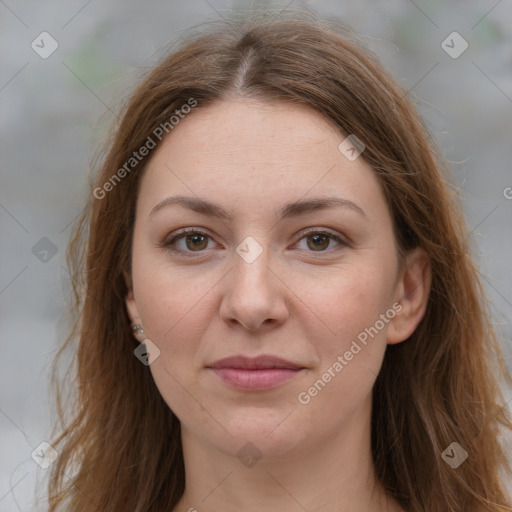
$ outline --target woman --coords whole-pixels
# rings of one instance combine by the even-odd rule
[[[129,100],[70,246],[69,259],[75,277],[76,325],[66,344],[78,337],[76,411],[52,445],[60,451],[50,482],[50,511],[180,511],[257,510],[457,512],[512,510],[502,479],[511,473],[499,439],[499,428],[512,428],[497,382],[500,375],[509,379],[487,312],[484,296],[469,252],[464,220],[443,178],[444,165],[411,103],[370,53],[359,46],[345,29],[306,17],[285,20],[226,21],[206,34],[194,35],[150,73]]]

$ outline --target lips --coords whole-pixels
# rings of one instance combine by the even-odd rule
[[[300,365],[274,356],[262,356],[255,358],[250,358],[242,356],[234,356],[217,361],[207,367],[213,371],[224,383],[233,388],[240,390],[250,391],[265,390],[273,388],[282,384],[297,376],[305,368]]]
[[[273,356],[261,356],[254,358],[250,358],[243,356],[235,356],[222,359],[210,365],[211,368],[228,368],[250,370],[277,369],[284,369],[297,370],[302,368],[301,366],[292,362]]]

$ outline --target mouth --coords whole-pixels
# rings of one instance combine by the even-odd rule
[[[211,364],[207,368],[213,371],[227,386],[241,390],[252,391],[272,389],[294,378],[306,368],[296,363],[272,356],[262,356],[255,358],[250,358],[242,356],[236,356],[223,359]]]

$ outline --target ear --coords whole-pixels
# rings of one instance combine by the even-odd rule
[[[406,253],[404,267],[397,282],[395,298],[402,306],[397,312],[395,316],[390,322],[387,333],[387,344],[397,344],[409,338],[413,333],[423,317],[425,313],[430,292],[431,282],[431,265],[429,256],[423,248],[418,247]]]
[[[127,309],[128,315],[133,325],[134,324],[140,324],[140,318],[136,304],[132,288],[131,290],[130,288],[125,298],[125,302]]]

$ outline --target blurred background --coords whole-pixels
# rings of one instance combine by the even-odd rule
[[[190,0],[186,2],[72,0],[65,2],[0,0],[0,346],[0,511],[43,511],[47,471],[35,461],[50,433],[52,420],[49,391],[49,364],[67,333],[64,319],[70,286],[64,255],[73,222],[82,209],[88,189],[88,167],[124,99],[128,97],[140,77],[164,55],[163,48],[199,23],[253,7],[278,11],[283,8],[312,9],[322,17],[341,22],[360,34],[416,105],[454,173],[449,179],[461,189],[468,223],[475,238],[474,253],[493,306],[494,317],[508,366],[512,369],[512,271],[510,266],[512,251],[512,1],[504,0],[429,1],[425,0],[273,2]],[[504,387],[504,407],[510,407],[512,391]],[[39,484],[41,503],[35,504],[35,483]]]

